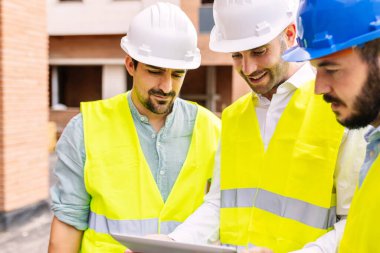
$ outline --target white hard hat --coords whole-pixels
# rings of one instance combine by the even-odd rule
[[[121,48],[134,59],[142,63],[164,68],[179,69],[194,69],[199,67],[201,60],[200,51],[197,47],[197,33],[191,21],[186,15],[178,6],[168,3],[159,2],[146,8],[135,16],[132,21],[129,28],[128,34],[121,39]]]
[[[294,21],[296,16],[299,5],[299,0],[214,0],[213,11],[215,24],[210,35],[210,42],[209,46],[211,50],[218,52],[234,52],[243,51],[259,47],[265,45],[275,38],[290,24]]]

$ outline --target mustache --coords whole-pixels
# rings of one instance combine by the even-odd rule
[[[265,69],[263,70],[258,70],[253,72],[249,74],[245,74],[241,69],[240,72],[241,75],[247,77],[245,78],[250,78],[261,74],[265,72],[269,72],[267,73],[271,72]]]
[[[149,95],[157,95],[165,97],[174,97],[176,96],[176,92],[175,91],[171,91],[167,93],[166,94],[163,90],[159,89],[150,89],[148,92]]]
[[[248,76],[248,77],[252,77],[263,74],[264,73],[268,71],[264,70],[259,70],[257,71],[256,71],[252,73],[249,75]]]
[[[334,97],[328,94],[324,94],[323,97],[324,101],[326,101],[328,103],[336,103],[340,104],[345,105],[345,103],[343,101],[336,97]]]

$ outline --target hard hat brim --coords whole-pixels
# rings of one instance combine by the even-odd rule
[[[254,49],[266,45],[274,39],[282,32],[281,28],[278,33],[276,32],[266,35],[268,36],[256,37],[251,36],[251,37],[240,39],[231,40],[233,39],[226,40],[228,39],[217,40],[218,29],[214,26],[210,34],[210,38],[209,47],[212,51],[217,52],[228,53],[239,52]]]
[[[348,41],[344,43],[337,44],[333,46],[328,48],[318,49],[308,48],[306,49],[302,47],[298,46],[293,47],[285,51],[282,57],[285,61],[292,62],[302,62],[324,57],[342,50],[352,47],[360,45],[375,39],[380,38],[380,30],[376,30],[376,31],[357,37]]]

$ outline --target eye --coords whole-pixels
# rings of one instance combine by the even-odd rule
[[[337,70],[326,70],[326,73],[331,74],[333,74],[337,72]]]
[[[175,78],[182,78],[184,75],[184,73],[174,73],[176,72],[172,73],[172,76]]]
[[[338,68],[325,68],[325,72],[330,75],[337,73],[339,70]]]
[[[267,51],[267,49],[265,48],[261,48],[259,49],[253,50],[252,53],[254,56],[259,56],[264,55]]]
[[[157,75],[161,74],[162,71],[159,70],[147,69],[148,73],[152,74]]]
[[[232,57],[235,61],[236,58],[236,60],[242,58],[242,54],[240,53],[234,53],[233,52]]]

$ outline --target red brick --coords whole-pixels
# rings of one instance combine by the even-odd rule
[[[11,211],[37,202],[48,197],[48,137],[47,132],[48,110],[48,40],[46,20],[46,2],[39,0],[0,0],[0,211]]]

